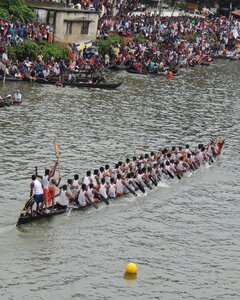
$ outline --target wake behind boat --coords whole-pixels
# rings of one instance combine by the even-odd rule
[[[66,184],[61,187],[59,195],[55,196],[56,202],[53,207],[46,204],[45,210],[42,202],[42,210],[38,209],[38,202],[39,197],[35,197],[41,189],[41,184],[46,187],[47,178],[50,176],[50,184],[53,182],[52,179],[57,167],[57,162],[51,170],[45,170],[45,176],[39,176],[36,170],[36,175],[32,176],[33,182],[31,183],[34,193],[25,204],[21,212],[17,222],[17,226],[42,219],[48,219],[60,214],[64,214],[70,210],[84,210],[92,206],[97,208],[101,201],[108,205],[109,203],[108,199],[112,199],[116,202],[119,197],[132,195],[136,196],[140,193],[145,193],[146,188],[151,190],[156,186],[160,186],[174,179],[179,180],[183,177],[188,177],[189,174],[194,174],[200,168],[211,165],[220,154],[225,141],[219,137],[219,139],[210,141],[208,145],[199,144],[197,148],[192,148],[188,145],[161,149],[157,152],[146,153],[138,158],[134,156],[131,162],[128,157],[124,163],[120,161],[112,168],[108,165],[101,167],[93,172],[87,171],[85,176],[80,180],[77,174],[74,175],[74,179],[68,179]],[[32,207],[37,202],[37,208],[32,211]],[[41,177],[41,183],[37,180],[36,176]]]

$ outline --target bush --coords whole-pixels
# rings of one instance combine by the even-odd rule
[[[69,59],[70,50],[64,46],[55,43],[51,44],[44,42],[42,43],[41,44],[41,49],[43,54],[44,60],[50,60],[52,56],[53,57],[58,60],[63,59],[67,62]]]
[[[17,44],[13,46],[8,46],[8,53],[9,57],[17,58],[18,60],[23,61],[27,57],[31,60],[35,60],[37,57],[39,50],[39,45],[35,42],[29,41],[25,41],[25,42]]]
[[[145,41],[145,37],[142,35],[138,35],[135,37],[135,41],[138,43],[139,43],[143,44]]]
[[[70,60],[69,59],[69,49],[60,45],[54,44],[56,43],[50,44],[46,42],[44,42],[39,44],[35,42],[31,41],[25,41],[22,43],[20,43],[13,46],[8,46],[8,56],[12,58],[15,58],[21,61],[23,61],[27,57],[31,60],[36,60],[38,55],[41,51],[43,55],[43,59],[46,61],[53,57],[58,60],[63,59],[66,61]]]
[[[9,17],[8,11],[5,9],[1,7],[0,8],[0,18],[5,18]]]
[[[121,41],[121,36],[116,34],[113,35],[103,39],[97,39],[94,43],[98,48],[99,46],[99,53],[103,55],[110,51],[111,47],[115,45],[115,44],[119,44]]]

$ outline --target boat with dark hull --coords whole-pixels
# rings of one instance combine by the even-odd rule
[[[55,216],[63,214],[68,212],[69,211],[82,211],[86,210],[92,206],[95,206],[95,208],[98,208],[95,202],[92,204],[88,202],[86,206],[79,206],[73,205],[67,208],[66,209],[62,208],[55,207],[53,211],[49,210],[49,212],[44,212],[38,213],[35,211],[31,214],[27,212],[27,211],[29,207],[33,202],[28,200],[19,217],[16,225],[17,227],[21,225],[30,223],[44,219],[50,219],[54,217]]]
[[[16,82],[21,82],[25,80],[21,77],[7,76],[5,78],[2,76],[0,76],[0,81],[4,81],[5,79],[5,81]]]
[[[114,83],[97,83],[79,82],[75,82],[71,83],[68,83],[64,85],[66,86],[82,88],[91,88],[108,89],[115,89],[121,86],[122,82]]]
[[[131,194],[137,196],[136,191],[144,193],[146,188],[152,190],[154,186],[161,186],[161,183],[164,183],[173,179],[180,180],[184,176],[188,177],[195,173],[198,169],[203,167],[207,167],[212,164],[215,160],[221,153],[222,148],[224,144],[224,139],[219,139],[213,146],[213,142],[209,143],[208,147],[215,147],[213,152],[213,156],[210,156],[207,151],[206,159],[201,165],[200,161],[194,163],[194,162],[186,167],[185,172],[181,173],[175,170],[175,172],[167,170],[165,173],[167,177],[163,179],[156,174],[156,178],[149,177],[150,181],[147,181],[143,179],[142,183],[138,182],[137,180],[133,179],[136,185],[134,189],[130,188],[130,186],[126,186],[128,192],[119,197],[115,198],[116,199],[127,196]],[[31,214],[28,212],[33,205],[34,201],[33,196],[26,201],[17,221],[16,227],[17,226],[37,221],[43,219],[49,219],[57,215],[61,215],[70,211],[83,211],[87,209],[92,206],[98,209],[99,202],[105,202],[106,205],[109,205],[109,201],[105,198],[100,195],[100,199],[98,203],[92,202],[89,197],[86,201],[87,205],[85,206],[77,206],[75,203],[66,208],[55,206],[54,211],[42,212],[38,213],[35,211]],[[198,149],[202,149],[203,144],[199,144]],[[56,197],[60,196],[58,194]]]
[[[68,86],[72,87],[85,88],[90,88],[109,89],[115,89],[119,87],[122,83],[123,82],[113,83],[94,83],[88,82],[89,80],[89,78],[84,78],[80,80],[82,81],[70,82],[65,81],[61,82],[57,79],[56,78],[47,80],[45,79],[38,78],[32,83],[46,84],[55,85],[60,82],[63,85],[63,87]],[[30,81],[30,79],[28,78],[24,78],[25,81]]]

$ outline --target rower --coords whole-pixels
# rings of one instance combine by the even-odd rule
[[[61,209],[65,209],[68,208],[69,204],[69,200],[73,199],[71,198],[71,194],[68,192],[68,188],[66,184],[65,183],[62,187],[62,189],[59,196],[58,201],[57,199],[56,204],[57,208]]]
[[[20,103],[22,100],[22,96],[20,92],[20,90],[17,90],[15,94],[14,95],[14,99],[15,101]]]
[[[124,188],[121,174],[118,173],[117,175],[116,184],[116,193],[117,197],[122,196],[124,193]]]
[[[109,187],[106,183],[105,180],[105,178],[103,178],[102,177],[100,186],[99,191],[100,195],[106,199],[108,198],[107,191]]]
[[[182,155],[179,159],[179,161],[176,165],[176,170],[181,174],[179,175],[183,175],[186,171],[186,168],[183,163],[183,159]]]
[[[81,184],[82,184],[79,179],[79,175],[77,174],[75,174],[74,177],[74,179],[72,183],[72,189],[73,195],[75,198],[76,199],[77,199],[77,195],[78,196]]]
[[[111,176],[110,181],[108,192],[108,197],[111,198],[116,198],[116,186],[115,181],[113,177],[112,178]]]
[[[87,205],[87,201],[88,197],[87,188],[85,184],[82,184],[81,189],[79,193],[78,198],[77,200],[79,205],[84,207],[85,206]]]
[[[91,171],[87,171],[85,176],[83,177],[82,182],[87,186],[91,183],[92,179],[91,178]]]
[[[96,197],[99,196],[99,195],[98,191],[94,188],[93,182],[92,184],[91,182],[87,188],[87,192],[89,199],[93,202],[99,202],[99,198]]]

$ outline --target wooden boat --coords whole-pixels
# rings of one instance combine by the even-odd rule
[[[16,77],[6,76],[5,79],[5,81],[19,82],[24,81],[22,77]],[[2,76],[0,76],[0,81],[3,81],[4,79],[4,77]]]
[[[66,83],[65,86],[75,87],[82,88],[91,88],[108,89],[115,89],[121,86],[122,82],[114,83],[96,83],[78,82],[74,82],[72,83]]]
[[[62,82],[63,86],[69,86],[81,88],[91,88],[110,89],[115,89],[119,87],[122,83],[123,82],[113,83],[88,83],[89,78],[81,78],[81,81],[73,82],[66,82],[64,81]],[[54,85],[60,80],[58,79],[53,79],[47,80],[39,78],[33,83],[45,84],[49,84]],[[30,81],[30,79],[28,78],[24,78],[25,81]]]
[[[128,66],[124,65],[119,65],[115,64],[110,66],[109,67],[110,70],[119,71],[125,70],[129,68]]]
[[[34,202],[33,197],[30,197],[26,202],[19,216],[16,226],[20,226],[20,225],[29,223],[43,219],[49,219],[57,215],[63,214],[71,210],[75,211],[82,210],[82,211],[87,209],[92,206],[96,208],[98,208],[97,204],[92,202],[87,202],[87,205],[82,207],[80,206],[73,206],[69,208],[64,209],[60,208],[62,209],[55,208],[52,212],[37,214],[32,215],[27,213],[27,212],[29,208]],[[224,144],[224,139],[219,139],[219,140],[216,144],[217,146],[215,150],[215,154],[217,154],[213,157],[215,158],[220,155],[222,148]],[[182,175],[180,177],[179,173],[175,173],[174,175],[169,172],[168,171],[169,177],[168,181],[176,177],[180,180]],[[135,182],[141,192],[145,193],[145,187],[142,186],[141,187],[139,183]],[[211,164],[215,161],[212,157],[208,155],[209,164]],[[107,199],[101,197],[100,202],[104,202],[108,205],[109,203]],[[131,193],[137,196],[136,192],[132,190],[128,187],[129,191],[129,193],[124,195],[127,195]],[[194,171],[200,167],[198,166],[197,168],[193,170],[190,168],[187,172],[191,173],[196,172]],[[148,184],[144,182],[147,188],[148,187],[151,191],[153,187]],[[152,180],[152,182],[156,187],[158,184],[158,182]]]
[[[157,72],[139,72],[133,69],[127,69],[125,70],[129,73],[140,75],[149,76],[163,76],[167,75],[167,71],[159,72],[155,73]]]
[[[17,225],[17,227],[21,225],[30,223],[43,219],[49,219],[57,215],[60,215],[65,213],[71,210],[72,211],[82,211],[86,210],[92,206],[93,205],[89,203],[88,202],[86,206],[72,206],[66,209],[62,209],[56,208],[51,212],[38,214],[35,211],[33,216],[32,214],[26,213],[27,209],[28,209],[32,202],[28,202],[31,198],[25,203],[28,205],[25,205],[17,221],[16,227]]]
[[[15,100],[17,99],[12,99],[12,105],[20,105],[22,103],[22,99],[21,101]]]

